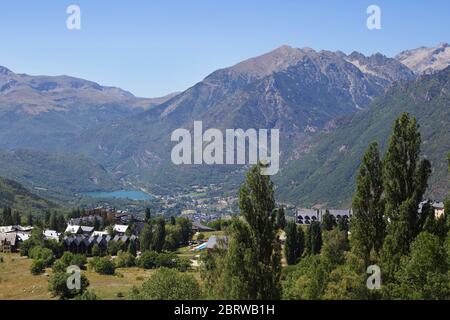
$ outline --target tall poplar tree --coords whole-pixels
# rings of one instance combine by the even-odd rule
[[[299,259],[303,253],[304,249],[304,235],[303,230],[296,225],[296,223],[291,221],[292,222],[287,223],[285,230],[286,231],[285,254],[286,260],[289,265],[293,265],[298,263]]]
[[[305,246],[306,252],[308,255],[312,255],[319,254],[322,246],[322,235],[321,226],[320,222],[316,221],[312,221],[308,228],[308,230],[306,236]]]
[[[280,207],[277,211],[277,212],[276,220],[278,228],[284,230],[286,226],[286,220],[284,207]]]
[[[427,217],[425,213],[429,211],[418,212],[418,206],[427,188],[427,182],[431,172],[431,163],[426,159],[419,161],[421,137],[416,119],[410,117],[408,113],[404,113],[395,121],[392,134],[390,138],[387,152],[383,161],[383,177],[385,200],[385,212],[388,220],[387,227],[387,235],[383,246],[382,259],[387,277],[391,277],[398,267],[401,256],[408,254],[411,243],[420,231]]]
[[[352,248],[356,254],[368,264],[372,249],[377,255],[381,249],[384,238],[385,231],[384,212],[384,202],[382,198],[383,193],[382,166],[379,153],[378,144],[375,142],[371,144],[363,157],[356,180],[356,190],[352,201],[353,215],[350,223]]]
[[[245,183],[241,188],[239,194],[239,205],[241,214],[245,219],[249,226],[250,235],[254,242],[254,253],[257,261],[256,268],[256,292],[253,293],[254,298],[263,300],[270,299],[277,299],[281,297],[281,291],[280,278],[281,274],[280,248],[278,242],[275,212],[275,202],[273,186],[269,176],[261,174],[262,164],[258,164],[251,169],[247,174]]]
[[[142,252],[149,251],[153,249],[152,247],[153,241],[153,233],[152,226],[148,224],[145,224],[140,235],[140,247]]]
[[[269,177],[261,174],[261,164],[257,164],[247,173],[246,180],[239,193],[239,205],[241,214],[244,219],[234,221],[230,229],[229,247],[223,259],[223,264],[216,264],[215,268],[219,268],[220,280],[215,283],[224,288],[222,298],[241,300],[262,300],[279,299],[281,295],[281,286],[280,282],[281,270],[281,250],[277,233],[276,215],[273,185]],[[219,291],[213,289],[207,288],[208,291]],[[214,269],[208,272],[216,272]],[[213,287],[218,285],[213,283]]]
[[[164,246],[166,234],[165,225],[165,221],[163,217],[159,217],[156,223],[156,226],[154,234],[153,249],[158,252],[161,252]]]

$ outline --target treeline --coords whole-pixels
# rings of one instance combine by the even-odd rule
[[[281,268],[282,255],[280,242],[278,238],[281,218],[280,209],[276,209],[272,183],[269,178],[260,175],[259,166],[252,168],[239,195],[241,218],[234,220],[228,230],[228,250],[220,249],[207,253],[203,258],[202,270],[204,297],[216,299],[436,299],[450,299],[450,222],[448,217],[450,200],[446,200],[446,216],[435,217],[434,210],[427,202],[421,206],[432,169],[429,161],[420,157],[421,136],[416,120],[405,113],[395,121],[386,153],[381,157],[377,142],[372,143],[363,158],[359,169],[353,201],[353,215],[349,222],[346,218],[336,221],[328,213],[324,215],[322,223],[312,222],[306,229],[291,222],[285,225],[286,238],[284,256],[289,267]],[[367,267],[373,265],[380,266],[382,287],[377,290],[369,290],[367,283]]]
[[[53,230],[60,232],[64,231],[67,225],[66,219],[64,214],[60,212],[54,211],[52,212],[48,210],[44,211],[43,217],[38,218],[34,217],[31,213],[25,215],[16,210],[13,210],[10,206],[6,206],[2,208],[2,213],[0,216],[0,225],[7,226],[16,225],[20,225],[35,226],[48,229]]]

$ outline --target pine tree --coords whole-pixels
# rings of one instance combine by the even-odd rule
[[[45,210],[44,215],[44,223],[47,227],[49,224],[49,222],[51,214],[49,210]]]
[[[3,209],[2,218],[2,223],[3,225],[8,226],[13,225],[13,219],[11,211],[11,208],[7,206],[6,205]]]
[[[18,211],[14,211],[14,213],[12,215],[12,224],[15,225],[21,225],[21,217],[19,212]]]
[[[144,220],[147,224],[151,219],[151,213],[150,208],[146,208],[145,211],[144,218]]]
[[[282,205],[277,211],[276,222],[279,229],[284,230],[286,225],[286,220],[284,207]]]
[[[27,216],[27,225],[29,226],[33,226],[33,217],[31,213],[30,212]]]
[[[60,214],[57,219],[57,227],[56,231],[61,232],[63,232],[66,228],[66,221],[64,215]]]
[[[58,228],[58,220],[57,213],[55,212],[53,212],[50,216],[48,224],[49,229],[52,230],[57,230]]]
[[[145,224],[140,236],[140,241],[141,251],[143,252],[152,250],[153,234],[152,226],[148,224]]]
[[[352,201],[353,215],[351,221],[351,237],[352,247],[356,254],[368,264],[372,250],[378,254],[381,249],[384,238],[385,230],[383,193],[382,166],[379,153],[378,144],[375,142],[371,144],[363,157],[356,180],[356,190]]]
[[[100,229],[100,222],[98,218],[97,220],[97,216],[94,216],[94,222],[93,226],[95,231],[99,231]]]
[[[322,246],[322,240],[321,227],[320,223],[316,221],[312,221],[308,228],[305,244],[306,254],[311,255],[319,254]]]
[[[287,223],[285,231],[286,231],[285,254],[286,260],[288,265],[292,265],[297,264],[304,250],[304,237],[303,230],[297,226],[295,222]]]
[[[154,234],[153,249],[158,252],[161,252],[164,246],[166,234],[165,225],[165,221],[163,217],[160,217],[157,222]]]
[[[131,240],[129,244],[128,251],[128,252],[134,256],[138,255],[137,254],[136,242],[135,240]]]
[[[337,226],[336,220],[334,216],[330,214],[329,210],[326,210],[325,214],[323,215],[322,222],[322,226],[323,230],[331,231],[333,228]]]

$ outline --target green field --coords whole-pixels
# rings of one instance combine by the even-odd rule
[[[52,271],[48,268],[45,274],[37,276],[31,275],[30,270],[32,260],[17,254],[1,254],[4,263],[0,262],[0,300],[44,300],[55,299],[47,291],[48,278]],[[118,268],[114,276],[101,275],[89,270],[83,271],[89,280],[90,284],[88,289],[96,293],[100,299],[111,300],[127,299],[130,289],[134,286],[140,286],[144,281],[148,279],[155,270],[146,270],[138,268]],[[199,280],[199,273],[195,271],[190,272]]]

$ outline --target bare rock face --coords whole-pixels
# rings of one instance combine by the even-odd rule
[[[417,74],[426,74],[431,73],[445,69],[446,67],[450,65],[450,45],[447,43],[441,43],[436,47],[421,47],[416,49],[404,51],[397,55],[396,59],[408,67],[412,70]]]

